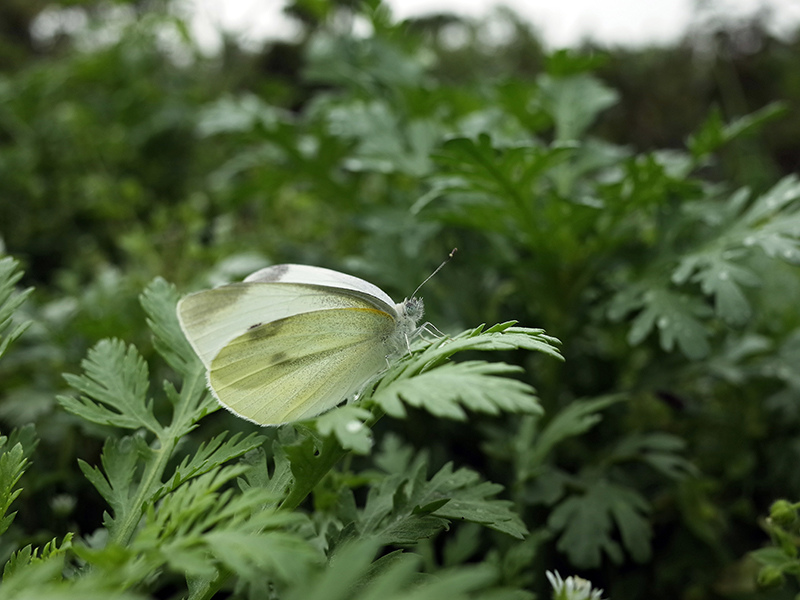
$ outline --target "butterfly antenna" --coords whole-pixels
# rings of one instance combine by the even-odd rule
[[[457,251],[457,248],[454,248],[449,254],[447,258],[421,283],[412,294],[411,297],[415,297],[418,291],[435,275],[452,259]]]

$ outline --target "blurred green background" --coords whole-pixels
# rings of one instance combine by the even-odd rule
[[[602,417],[543,457],[524,454],[531,422],[477,417],[466,423],[444,422],[423,414],[379,425],[432,452],[437,463],[469,464],[503,485],[534,534],[527,568],[540,574],[548,567],[584,574],[614,598],[792,598],[795,588],[763,590],[756,585],[757,564],[747,554],[769,541],[759,523],[774,499],[800,497],[800,314],[798,187],[792,176],[800,164],[800,34],[776,38],[761,20],[707,22],[673,45],[630,49],[585,45],[566,51],[547,51],[532,27],[507,9],[479,22],[446,14],[397,22],[379,2],[296,0],[286,10],[299,26],[297,39],[244,48],[229,36],[218,54],[205,53],[170,2],[11,1],[0,4],[0,237],[6,253],[20,260],[34,293],[24,312],[35,323],[0,365],[0,428],[35,423],[41,440],[34,474],[27,474],[13,532],[16,542],[42,542],[69,529],[87,534],[100,525],[102,504],[76,468],[76,457],[95,463],[106,431],[62,412],[54,398],[66,388],[60,373],[76,371],[89,346],[109,335],[136,344],[147,358],[155,357],[137,296],[153,277],[162,276],[186,292],[236,280],[265,265],[294,261],[347,271],[377,284],[400,301],[457,246],[457,258],[423,288],[428,319],[444,332],[513,319],[562,339],[565,365],[523,353],[503,358],[524,365],[551,418],[577,403],[613,396],[621,401],[603,404]],[[79,23],[42,38],[31,33],[45,9],[56,22]],[[249,428],[226,414],[215,414],[197,439],[224,428]],[[544,580],[520,577],[519,585],[541,591]],[[151,378],[163,380],[167,368],[158,362]],[[746,213],[761,196],[764,214]],[[506,38],[485,35],[499,22]]]

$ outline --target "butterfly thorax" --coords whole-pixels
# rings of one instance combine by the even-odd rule
[[[395,305],[395,309],[397,313],[397,325],[394,334],[389,342],[394,352],[403,352],[408,350],[410,343],[419,331],[418,323],[422,319],[424,312],[424,304],[421,298],[413,297]]]

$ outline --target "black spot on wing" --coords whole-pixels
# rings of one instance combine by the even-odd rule
[[[280,364],[289,360],[289,358],[286,352],[277,352],[269,357],[268,362],[271,365],[275,365]]]
[[[265,324],[263,323],[258,323],[251,326],[248,329],[242,336],[243,341],[252,342],[257,342],[277,335],[284,326],[286,322],[286,319],[280,319]]]

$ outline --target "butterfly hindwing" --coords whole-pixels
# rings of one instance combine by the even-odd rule
[[[386,366],[387,341],[395,331],[396,324],[393,316],[376,308],[362,307],[340,308],[304,313],[255,326],[227,343],[212,360],[209,369],[209,384],[220,402],[231,411],[254,422],[269,425],[311,417],[331,408],[361,387]]]

